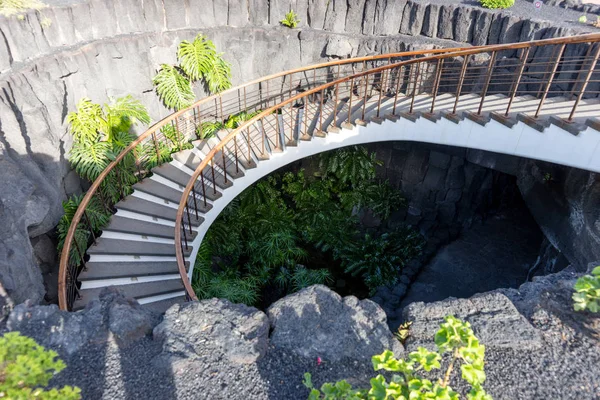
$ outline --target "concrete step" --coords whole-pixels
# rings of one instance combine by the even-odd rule
[[[130,297],[136,299],[147,297],[184,291],[184,286],[181,279],[172,279],[168,280],[151,282],[136,283],[121,285],[115,285],[114,287],[122,291],[126,297]],[[75,301],[74,310],[83,309],[87,303],[94,299],[98,298],[104,287],[98,287],[100,288],[86,289],[80,291],[81,298],[79,298]]]
[[[178,185],[181,190],[183,191],[191,178],[191,175],[183,171],[170,163],[167,163],[153,169],[152,168],[152,172],[157,175],[169,180]],[[206,195],[209,200],[213,201],[221,197],[222,193],[218,190],[215,194],[213,190],[206,190]],[[197,185],[196,192],[198,195],[202,195],[203,191],[202,190],[201,185]]]
[[[101,237],[97,239],[96,244],[89,247],[88,254],[93,255],[97,254],[112,255],[152,256],[175,256],[175,245],[171,243],[160,243],[144,241],[139,241],[116,239],[110,239]],[[191,247],[187,252],[184,248],[184,254],[187,256],[191,254]]]
[[[143,304],[143,307],[159,314],[163,314],[165,312],[172,306],[176,304],[180,304],[185,302],[186,298],[185,296],[179,296],[171,298],[155,302]]]
[[[213,174],[214,176],[214,182],[216,186],[225,189],[232,186],[232,182],[230,178],[226,180],[222,173],[216,168],[213,169],[209,163],[203,171],[207,184],[213,182]],[[196,153],[191,150],[184,150],[186,151],[179,152],[173,155],[174,159],[184,164],[189,168],[195,171],[202,161],[202,160]]]
[[[175,274],[179,273],[178,266],[176,261],[153,261],[155,262],[146,261],[116,262],[111,261],[109,262],[90,262],[86,263],[86,268],[79,276],[79,281],[88,281],[95,280],[145,276],[158,275]],[[188,261],[186,267],[190,266]]]
[[[178,206],[182,196],[182,192],[153,180],[151,179],[144,179],[144,180],[133,185],[134,189],[160,198]],[[197,201],[198,212],[205,213],[213,207],[208,203],[205,205],[203,201]],[[212,189],[206,189],[209,191]]]
[[[218,151],[215,155],[214,159],[220,170],[223,170],[224,163],[227,174],[231,179],[236,179],[244,176],[243,168],[238,164],[236,169],[235,155],[227,151]],[[210,152],[220,141],[217,137],[209,139],[208,141],[197,141],[201,143],[192,142],[196,145],[196,150],[202,154],[203,158],[207,156]]]
[[[237,135],[237,137],[229,142],[225,146],[231,154],[235,154],[236,148],[237,146],[238,161],[239,165],[246,170],[256,168],[258,163],[252,158],[252,154],[248,155],[247,132],[245,131]],[[229,132],[226,130],[222,130],[217,132],[216,136],[219,140],[223,140]]]
[[[146,221],[138,220],[114,215],[111,219],[109,224],[103,231],[117,232],[131,234],[161,238],[174,239],[174,227],[154,223]],[[195,237],[197,232],[193,231],[192,236]]]
[[[151,201],[132,196],[128,196],[128,197],[116,204],[115,206],[118,210],[122,210],[141,214],[153,218],[159,218],[174,222],[176,219],[177,209],[159,204]],[[205,220],[200,216],[197,220],[193,214],[191,216],[191,220],[188,220],[187,215],[184,215],[184,219],[187,223],[191,223],[194,226],[198,226]],[[209,203],[208,206],[212,207]]]

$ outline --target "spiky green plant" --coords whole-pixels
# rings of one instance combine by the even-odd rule
[[[285,26],[289,28],[296,28],[299,23],[300,23],[300,19],[297,18],[297,14],[292,10],[290,10],[280,22],[283,26]]]
[[[79,388],[70,386],[65,386],[59,389],[53,388],[49,390],[45,389],[52,377],[67,367],[63,361],[57,358],[58,354],[51,350],[47,350],[32,339],[22,335],[18,332],[9,332],[0,337],[0,398],[19,400],[33,399],[48,400],[77,400],[81,398],[81,392]]]
[[[180,65],[176,66],[162,64],[157,74],[153,79],[157,94],[166,107],[177,110],[190,106],[195,98],[192,84],[197,81],[203,81],[210,93],[216,93],[228,89],[231,85],[231,65],[223,59],[223,54],[217,52],[214,43],[202,34],[198,34],[193,41],[183,40],[178,47],[177,55]]]
[[[29,9],[40,9],[47,6],[40,1],[36,0],[0,0],[0,15],[9,16],[23,12]]]

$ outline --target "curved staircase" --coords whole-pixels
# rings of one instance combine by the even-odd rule
[[[162,312],[175,303],[196,298],[188,281],[199,245],[210,225],[232,199],[257,180],[284,165],[304,157],[348,145],[393,140],[412,140],[473,148],[538,159],[600,172],[600,125],[594,118],[600,115],[599,82],[596,65],[600,52],[600,34],[578,37],[469,49],[450,49],[396,54],[341,61],[309,67],[268,77],[208,98],[154,126],[139,138],[158,146],[160,126],[173,124],[179,133],[189,138],[204,121],[222,120],[239,111],[263,111],[235,129],[221,130],[212,139],[191,141],[193,148],[175,153],[170,161],[147,171],[144,178],[133,186],[133,193],[115,205],[116,212],[99,237],[91,234],[87,256],[71,245],[73,236],[67,238],[61,261],[60,289],[61,309],[81,309],[107,286],[116,286],[148,308]],[[100,184],[95,181],[74,218],[73,233],[83,225],[86,206]],[[367,67],[374,59],[383,60],[382,66]],[[77,262],[68,262],[74,250],[80,254]]]

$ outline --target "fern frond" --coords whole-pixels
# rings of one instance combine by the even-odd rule
[[[156,76],[153,78],[153,82],[156,88],[156,92],[159,97],[166,107],[178,110],[186,107],[192,104],[195,98],[190,81],[180,73],[177,68],[166,64],[162,64],[160,69]]]
[[[199,80],[213,68],[214,61],[218,56],[214,43],[205,36],[199,33],[192,42],[184,40],[179,44],[177,56],[180,63],[180,66],[187,76],[193,81]]]

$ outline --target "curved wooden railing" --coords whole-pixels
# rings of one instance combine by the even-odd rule
[[[389,64],[408,57],[417,57],[460,50],[465,48],[434,49],[402,52],[353,58],[317,64],[270,75],[227,90],[218,94],[201,99],[191,106],[173,113],[152,126],[140,135],[115,158],[92,184],[80,203],[67,233],[61,254],[58,284],[60,309],[71,310],[74,299],[78,296],[78,287],[77,276],[85,267],[87,246],[96,239],[98,232],[92,232],[86,210],[95,199],[107,209],[112,209],[113,205],[101,196],[100,189],[108,175],[133,155],[137,169],[137,180],[141,180],[151,172],[151,168],[170,160],[164,149],[174,145],[173,139],[164,133],[168,126],[176,135],[177,146],[187,140],[195,138],[197,130],[205,122],[223,121],[229,116],[244,111],[255,111],[264,109],[292,97],[295,93],[308,90],[343,76],[366,70],[380,63]],[[138,156],[139,149],[146,147],[155,149],[155,154],[144,152],[143,156]],[[128,193],[128,188],[120,188],[124,198]],[[191,289],[186,280],[186,290],[190,293]]]
[[[195,299],[185,267],[183,246],[188,246],[187,230],[191,231],[191,226],[187,226],[183,216],[198,212],[195,193],[207,181],[215,185],[214,179],[202,173],[206,169],[232,159],[237,169],[239,157],[251,157],[238,154],[236,141],[244,136],[257,154],[264,151],[261,147],[271,134],[279,135],[279,123],[269,124],[267,119],[275,113],[285,115],[284,126],[299,130],[298,134],[312,136],[322,131],[324,118],[333,118],[333,124],[355,124],[354,116],[364,120],[367,103],[377,118],[381,117],[381,105],[384,100],[394,101],[389,114],[398,115],[397,101],[404,99],[403,111],[405,116],[412,114],[419,95],[426,94],[428,115],[436,111],[436,96],[451,93],[455,98],[450,114],[456,114],[461,94],[474,93],[480,96],[474,117],[481,117],[486,98],[493,94],[506,95],[506,109],[503,115],[508,118],[516,96],[528,96],[539,101],[529,117],[534,120],[539,116],[549,97],[570,95],[575,100],[566,123],[572,122],[582,97],[598,97],[600,80],[595,70],[600,52],[600,33],[580,36],[467,49],[457,49],[410,59],[363,71],[312,87],[267,108],[231,132],[212,149],[197,167],[183,192],[177,213],[175,232],[176,259],[189,299]],[[304,109],[305,119],[311,107],[316,110],[315,121],[321,121],[311,126],[298,120],[298,109]],[[352,100],[362,102],[362,110],[352,111]],[[347,111],[341,115],[338,107],[340,103],[348,104]],[[259,137],[258,143],[251,138]]]

